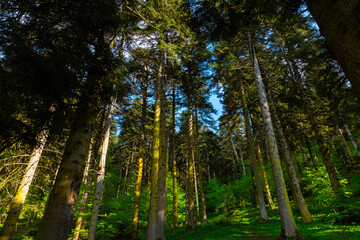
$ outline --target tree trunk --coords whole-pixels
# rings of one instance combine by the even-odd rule
[[[291,59],[290,62],[294,72],[295,80],[298,86],[300,93],[302,99],[306,109],[310,122],[315,133],[316,138],[319,146],[321,154],[329,176],[333,191],[335,194],[338,193],[340,187],[340,183],[338,179],[336,170],[324,137],[318,124],[315,116],[314,116],[312,108],[306,92],[302,83],[301,79],[300,74],[297,67],[295,62]]]
[[[161,110],[160,115],[160,154],[158,174],[158,188],[157,195],[158,193],[156,228],[156,240],[165,240],[165,224],[166,190],[167,166],[166,157],[167,146],[166,129],[166,77],[165,73],[161,73],[160,84],[161,84],[160,91],[160,106]]]
[[[195,229],[194,208],[194,187],[195,189],[194,182],[194,163],[193,136],[193,106],[192,101],[189,97],[188,110],[188,115],[189,113],[188,122],[188,138],[187,142],[188,154],[188,215],[187,230],[192,231]]]
[[[112,115],[116,102],[116,97],[112,97],[111,103],[110,103],[106,120],[105,129],[104,139],[102,144],[100,160],[99,165],[99,170],[95,188],[94,199],[92,207],[88,233],[88,240],[95,240],[96,229],[100,204],[104,185],[105,172],[106,158],[109,142],[111,126],[112,124]]]
[[[351,156],[351,152],[348,146],[344,137],[341,133],[342,133],[338,127],[337,125],[336,133],[339,139],[340,145],[342,146],[344,153],[346,161],[343,158],[343,162],[349,165],[350,166],[352,165]]]
[[[274,102],[273,102],[270,89],[268,89],[268,98],[272,112],[272,115],[275,121],[276,128],[278,131],[278,135],[280,138],[280,142],[285,158],[285,162],[289,177],[292,189],[294,196],[294,200],[301,214],[303,223],[307,223],[312,222],[312,218],[304,199],[300,186],[296,172],[292,161],[290,152],[282,127],[279,117],[278,117]]]
[[[260,147],[258,143],[256,143],[256,146],[258,155],[259,165],[261,170],[261,174],[264,180],[265,191],[268,201],[269,205],[271,209],[275,209],[275,206],[273,202],[269,186],[265,169],[263,164],[263,160],[261,156],[261,152]]]
[[[153,144],[153,149],[151,169],[151,175],[150,173],[151,181],[150,197],[149,212],[147,232],[147,240],[156,240],[156,232],[157,214],[158,192],[158,185],[159,163],[160,159],[161,127],[161,113],[160,96],[161,88],[160,79],[162,66],[163,65],[159,64],[158,75],[156,81],[156,85],[155,112],[154,121]]]
[[[338,61],[351,83],[357,97],[360,101],[360,51],[359,16],[360,2],[351,0],[338,1],[322,0],[305,0],[310,12],[319,26],[321,32],[325,37],[327,45]]]
[[[176,122],[175,116],[176,110],[176,103],[175,98],[176,100],[175,89],[175,85],[174,85],[172,93],[172,137],[171,141],[172,141],[171,145],[172,151],[172,164],[173,162],[172,169],[173,190],[173,202],[172,207],[173,211],[172,216],[173,223],[173,227],[176,228],[178,227],[177,218],[178,218],[177,213],[177,181],[176,154],[175,150],[176,150],[175,134]]]
[[[203,184],[203,174],[202,161],[200,152],[199,141],[199,131],[198,116],[197,105],[195,105],[195,119],[196,139],[196,157],[198,161],[198,167],[199,181],[200,195],[201,205],[202,215],[202,219],[204,224],[207,223],[207,216],[206,209],[205,196]]]
[[[143,85],[142,91],[143,89],[142,98],[142,110],[140,124],[141,124],[140,129],[139,155],[138,159],[137,176],[135,188],[134,207],[134,212],[132,224],[132,235],[133,239],[138,239],[138,222],[140,206],[140,198],[142,181],[143,173],[143,161],[144,157],[145,139],[145,121],[147,106],[147,85],[143,83],[142,87]]]
[[[92,132],[100,99],[100,94],[102,90],[102,83],[106,73],[103,66],[99,67],[94,65],[89,73],[84,90],[76,111],[74,121],[72,127],[65,149],[55,183],[50,195],[37,237],[37,240],[62,240],[67,238],[71,229],[72,222],[84,171],[88,154]]]
[[[255,186],[257,194],[257,199],[259,203],[260,209],[261,218],[265,221],[269,221],[268,215],[266,209],[265,202],[261,185],[261,183],[258,172],[256,164],[255,143],[253,135],[251,131],[250,121],[249,117],[250,117],[248,110],[247,103],[245,97],[245,93],[243,84],[240,81],[240,92],[241,90],[240,96],[243,113],[245,124],[246,133],[248,140],[251,166],[255,182]]]
[[[25,201],[31,185],[33,179],[43,150],[49,133],[48,127],[44,127],[44,128],[39,134],[36,138],[37,142],[37,146],[34,149],[31,156],[23,177],[16,193],[13,201],[8,212],[7,217],[4,223],[2,231],[0,233],[0,240],[6,240],[11,239],[15,231],[18,219],[23,205]]]
[[[87,163],[85,169],[83,178],[83,182],[84,188],[80,204],[79,212],[79,216],[76,222],[76,224],[72,240],[78,240],[79,238],[79,231],[83,225],[83,214],[86,212],[87,208],[87,202],[91,185],[91,178],[92,180],[91,173],[90,175],[88,170],[93,169],[94,161],[92,161],[92,157],[93,147],[92,148],[93,143],[93,139],[92,137],[88,156]]]
[[[357,146],[356,142],[355,142],[348,126],[345,124],[344,126],[347,133],[350,139],[350,141],[351,141],[354,148],[358,157],[360,157],[360,153]]]
[[[266,97],[266,94],[257,58],[254,47],[252,41],[250,33],[248,35],[249,39],[250,51],[252,58],[254,69],[255,82],[258,90],[259,98],[263,120],[264,122],[267,140],[272,167],[277,196],[278,203],[280,212],[281,226],[281,238],[289,238],[294,237],[296,238],[300,236],[292,212],[287,192],[283,173],[278,152],[275,136],[271,120],[270,112],[268,104]]]

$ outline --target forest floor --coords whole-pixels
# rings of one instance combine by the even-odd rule
[[[281,224],[278,214],[278,208],[272,211],[268,211],[269,217],[269,222],[263,222],[259,216],[259,210],[256,208],[251,208],[247,209],[238,209],[232,212],[230,218],[217,213],[209,214],[208,223],[203,225],[197,225],[194,231],[186,231],[184,226],[177,229],[166,229],[166,236],[168,240],[225,240],[238,239],[243,240],[247,239],[264,240],[279,239]],[[305,224],[301,222],[301,217],[295,215],[295,219],[297,223],[298,229],[307,240],[360,240],[360,225],[355,223],[350,223],[346,225],[327,223],[322,222],[321,215],[312,214],[314,222]],[[13,240],[30,240],[35,239],[36,233],[39,226],[39,221],[34,222],[30,228],[25,228],[26,220],[19,221],[18,232],[14,235]],[[145,232],[140,232],[140,239],[143,239]],[[115,239],[113,238],[106,238],[100,237],[100,239]]]
[[[210,240],[251,239],[259,240],[272,239],[279,239],[281,224],[277,208],[271,212],[269,211],[270,218],[268,222],[263,222],[259,216],[259,213],[257,209],[251,209],[236,212],[232,214],[231,219],[226,219],[223,215],[214,216],[210,216],[207,225],[197,225],[194,232],[190,232],[182,228],[167,231],[167,239],[170,240],[180,239],[189,240]],[[332,239],[355,240],[360,240],[360,227],[358,224],[352,223],[352,225],[343,225],[320,222],[320,215],[313,215],[314,222],[305,224],[301,222],[301,216],[295,216],[298,228],[298,229],[305,238],[309,240],[328,240]]]

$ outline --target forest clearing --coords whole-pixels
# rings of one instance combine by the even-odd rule
[[[141,240],[202,239],[206,240],[235,239],[360,239],[360,11],[360,1],[300,0],[92,0],[65,1],[3,0],[0,7],[0,240],[31,240],[126,239]]]

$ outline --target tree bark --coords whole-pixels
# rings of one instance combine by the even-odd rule
[[[160,116],[160,153],[158,175],[158,188],[157,195],[158,193],[156,228],[156,240],[165,240],[165,224],[166,190],[167,169],[166,154],[167,149],[166,126],[166,77],[165,73],[161,73],[160,82],[161,86],[160,87],[160,109],[161,107]]]
[[[143,83],[142,104],[142,110],[140,124],[141,124],[140,129],[140,142],[138,162],[137,172],[137,176],[135,188],[134,207],[134,212],[132,224],[132,235],[133,239],[138,239],[138,222],[140,206],[140,200],[141,188],[143,173],[143,161],[144,157],[145,137],[145,121],[147,106],[147,85]]]
[[[172,207],[173,211],[172,215],[173,227],[176,228],[178,227],[177,218],[178,218],[177,213],[177,178],[176,157],[176,151],[175,153],[176,148],[175,143],[176,143],[175,138],[176,118],[175,120],[176,106],[176,105],[175,84],[172,93],[172,137],[171,141],[172,141],[171,145],[172,151],[172,164],[173,162],[172,169],[173,190],[173,200]]]
[[[351,0],[338,1],[322,0],[305,0],[306,3],[310,12],[319,26],[321,32],[325,37],[327,45],[341,66],[351,83],[357,97],[360,101],[360,43],[359,25],[360,23],[359,16],[360,2]]]
[[[89,72],[84,91],[81,98],[76,111],[75,117],[69,137],[67,141],[65,149],[55,183],[50,195],[37,237],[37,240],[60,240],[67,239],[70,231],[76,205],[88,154],[92,132],[96,117],[96,111],[98,108],[103,79],[106,73],[103,67],[93,66]]]
[[[95,240],[97,222],[98,218],[98,214],[101,201],[102,194],[104,185],[105,171],[106,161],[106,157],[109,144],[110,133],[112,121],[112,115],[116,102],[116,97],[112,97],[111,103],[110,103],[106,119],[104,139],[102,144],[98,176],[96,182],[94,197],[90,219],[88,234],[88,240]]]
[[[311,105],[301,80],[300,74],[297,67],[295,62],[293,60],[289,60],[293,69],[295,80],[298,86],[302,100],[305,106],[310,122],[315,134],[325,166],[329,176],[333,191],[335,194],[338,193],[340,186],[340,182],[339,182],[336,170],[324,137],[322,132],[317,122],[317,120],[313,113]]]
[[[159,163],[160,159],[161,127],[161,111],[160,98],[161,87],[160,80],[162,68],[161,62],[159,65],[158,74],[156,81],[156,86],[155,111],[154,122],[153,143],[151,171],[150,177],[151,179],[150,200],[149,209],[148,225],[147,230],[147,240],[156,240],[156,232],[157,214],[158,192],[158,185]]]
[[[207,219],[206,206],[204,189],[203,184],[203,173],[202,162],[203,162],[201,158],[199,143],[199,129],[198,116],[197,105],[195,105],[195,120],[196,140],[196,157],[198,161],[198,168],[199,180],[200,196],[201,206],[202,220],[204,224],[207,223]]]
[[[312,218],[307,206],[301,190],[298,178],[292,161],[290,152],[282,126],[276,110],[274,102],[273,102],[270,89],[268,89],[268,98],[272,112],[272,115],[275,121],[276,128],[278,131],[278,135],[280,138],[280,142],[285,159],[285,162],[289,177],[292,189],[294,196],[294,200],[301,214],[303,223],[307,223],[312,222]]]
[[[85,169],[83,178],[83,182],[84,188],[80,204],[79,215],[78,219],[77,219],[76,223],[72,240],[78,240],[79,238],[79,231],[83,225],[83,215],[87,209],[87,202],[91,185],[91,180],[92,178],[90,173],[89,175],[89,170],[93,169],[94,162],[93,160],[92,162],[92,158],[93,146],[92,148],[93,143],[93,139],[92,137],[88,156],[87,163]]]
[[[25,202],[28,193],[33,179],[43,150],[49,133],[47,125],[39,134],[36,138],[37,142],[37,146],[34,149],[32,153],[28,164],[23,177],[16,193],[13,201],[8,212],[7,217],[4,223],[3,228],[0,233],[0,240],[10,240],[14,234],[19,217],[22,207]]]
[[[240,98],[243,111],[243,113],[245,124],[246,133],[248,140],[249,149],[250,155],[251,167],[253,172],[253,176],[255,181],[255,186],[257,195],[257,199],[259,203],[260,209],[261,218],[265,221],[269,221],[268,215],[266,209],[265,202],[261,185],[261,183],[258,172],[257,168],[256,163],[255,144],[254,137],[251,131],[250,120],[250,116],[248,110],[247,103],[245,97],[245,93],[243,84],[240,81]]]
[[[356,142],[354,140],[350,130],[348,126],[345,124],[344,126],[347,133],[350,139],[350,141],[351,141],[354,148],[358,157],[360,157],[360,153],[357,146]]]
[[[193,135],[193,106],[192,101],[189,97],[188,110],[188,115],[189,113],[188,122],[188,138],[187,142],[188,154],[188,215],[187,230],[192,231],[195,229],[194,208],[194,192],[195,188],[194,183],[194,164]]]
[[[254,47],[252,41],[250,32],[248,35],[249,41],[249,48],[253,62],[255,82],[258,90],[260,105],[265,128],[271,163],[272,165],[273,174],[276,190],[278,203],[280,212],[281,226],[281,238],[289,238],[293,237],[296,238],[300,236],[292,212],[286,188],[286,186],[278,152],[275,136],[271,119],[268,103],[266,98],[266,94],[264,86],[261,75],[260,69]]]
[[[263,160],[261,156],[261,151],[260,147],[258,143],[256,143],[257,152],[258,156],[259,164],[261,170],[261,174],[263,178],[264,181],[265,191],[268,201],[269,205],[271,209],[275,209],[275,206],[273,202],[271,194],[270,189],[267,178],[267,175],[263,164]]]

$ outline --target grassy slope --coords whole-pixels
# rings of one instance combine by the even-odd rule
[[[219,216],[210,218],[208,225],[197,225],[195,232],[188,232],[183,228],[172,230],[168,230],[167,235],[168,239],[184,239],[188,240],[197,239],[202,240],[241,239],[277,239],[280,234],[281,225],[277,210],[269,213],[270,217],[270,221],[266,222],[262,222],[256,209],[251,209],[246,211],[238,212],[235,217],[227,221]],[[297,226],[301,233],[308,239],[316,240],[341,239],[360,239],[360,226],[356,225],[347,226],[347,227],[341,225],[327,224],[317,221],[317,216],[313,216],[315,222],[308,224],[301,224],[301,218],[296,217]]]

